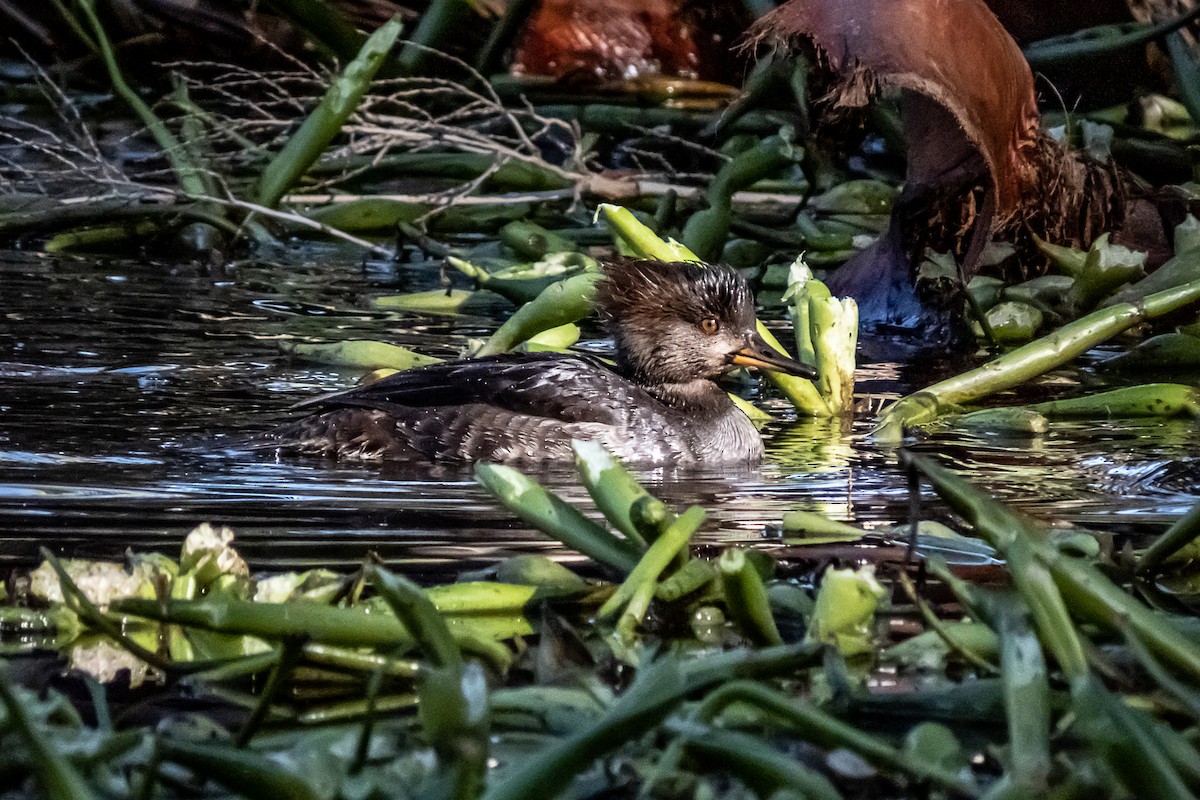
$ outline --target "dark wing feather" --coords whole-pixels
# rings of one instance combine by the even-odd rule
[[[280,430],[276,441],[308,451],[343,457],[407,461],[480,460],[516,461],[570,456],[570,441],[574,438],[607,440],[625,430],[639,407],[658,402],[636,385],[592,359],[548,353],[499,356],[433,365],[399,373],[371,384],[304,403],[316,413]]]
[[[365,386],[307,401],[299,406],[316,411],[350,407],[380,410],[390,414],[400,414],[400,409],[439,408],[473,405],[486,405],[525,415],[575,422],[620,424],[630,403],[656,402],[638,386],[617,374],[596,359],[555,353],[533,353],[504,355],[437,364],[401,372]]]

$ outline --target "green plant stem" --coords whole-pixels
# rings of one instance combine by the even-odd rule
[[[755,737],[735,732],[710,728],[705,730],[688,734],[684,740],[686,750],[699,758],[698,769],[705,770],[707,765],[719,765],[721,770],[728,770],[752,787],[758,790],[758,797],[774,797],[787,792],[812,800],[841,800],[842,796],[822,774],[802,764],[792,756],[781,753]]]
[[[277,800],[282,797],[291,800],[323,800],[324,796],[306,781],[267,756],[256,752],[227,745],[162,737],[158,741],[162,760],[190,768],[203,777],[252,800]]]
[[[1014,581],[1030,609],[1042,641],[1055,656],[1063,670],[1073,682],[1090,676],[1079,633],[1071,623],[1066,610],[1080,619],[1119,634],[1127,624],[1155,654],[1200,684],[1200,645],[1170,623],[1169,618],[1156,613],[1117,586],[1094,566],[1060,552],[1045,540],[1045,531],[1030,519],[1015,512],[927,458],[909,454],[905,456],[932,483],[941,497],[973,526],[978,533],[1005,556]]]
[[[237,734],[235,742],[238,747],[245,747],[266,718],[278,693],[298,662],[301,654],[301,641],[297,638],[289,638],[283,642],[278,652],[278,656],[271,670],[253,711]]]
[[[514,40],[517,34],[536,4],[536,0],[510,0],[505,4],[503,13],[493,28],[475,63],[476,70],[485,76],[499,68],[502,56]]]
[[[442,759],[448,762],[453,786],[452,797],[465,799],[477,797],[486,768],[487,746],[487,691],[482,669],[477,662],[464,662],[459,647],[446,623],[424,591],[410,581],[376,565],[368,568],[368,577],[396,615],[415,638],[430,667],[422,670],[419,680],[419,715],[426,735]]]
[[[969,522],[981,536],[1006,557],[1015,584],[1029,607],[1043,640],[1055,655],[1064,672],[1073,681],[1085,680],[1090,674],[1081,638],[1072,621],[1067,606],[1046,565],[1037,559],[1032,539],[1041,537],[1027,520],[925,457],[907,455],[906,460],[931,481],[937,492]]]
[[[1171,761],[1170,757],[1148,728],[1156,723],[1144,713],[1127,705],[1090,676],[1073,688],[1072,697],[1076,720],[1072,730],[1088,742],[1100,762],[1109,766],[1133,797],[1152,797],[1167,800],[1194,800],[1195,796],[1188,788]]]
[[[906,594],[917,608],[925,625],[937,635],[950,651],[957,654],[985,675],[995,674],[998,668],[970,647],[957,640],[942,621],[919,595],[911,579],[906,571],[898,571],[897,578]]]
[[[948,410],[1015,386],[1067,362],[1098,344],[1139,323],[1185,307],[1200,299],[1200,279],[1145,297],[1141,303],[1115,305],[1089,314],[1064,326],[1053,333],[1019,348],[979,367],[935,384],[897,401],[884,411],[873,434],[881,442],[900,442],[907,427],[929,423]]]
[[[682,233],[683,244],[703,261],[716,261],[728,235],[732,213],[732,196],[737,191],[777,172],[794,161],[792,144],[778,135],[767,138],[722,166],[713,179],[706,193],[709,207],[692,215],[688,220]]]
[[[310,40],[344,63],[351,61],[363,45],[365,37],[336,10],[337,6],[324,0],[266,0],[270,7],[302,32]]]
[[[669,577],[664,580],[660,581],[655,591],[655,598],[664,602],[672,602],[699,590],[719,576],[719,569],[710,561],[699,558],[692,558],[687,561]]]
[[[686,547],[692,536],[702,524],[706,516],[704,509],[693,506],[676,518],[662,535],[653,543],[628,577],[598,611],[600,618],[610,616],[623,606],[617,625],[618,636],[624,641],[628,642],[633,640],[637,626],[643,619],[656,590],[659,579],[663,572]]]
[[[19,735],[28,751],[36,774],[47,796],[56,800],[94,800],[95,796],[75,767],[56,747],[51,738],[40,731],[31,718],[23,701],[17,696],[10,678],[8,663],[0,659],[0,699],[7,713],[7,723]]]
[[[1051,717],[1048,669],[1038,637],[1031,626],[1024,607],[1013,597],[1000,600],[998,595],[992,595],[987,603],[990,617],[999,637],[1001,656],[1001,673],[1009,735],[1009,773],[1013,783],[1033,797],[1045,792],[1052,765],[1050,734]]]
[[[417,694],[408,692],[378,696],[372,703],[364,699],[329,704],[312,708],[296,717],[296,722],[303,725],[327,725],[349,720],[360,721],[373,711],[376,715],[387,715],[408,712],[420,707],[421,699]]]
[[[1130,30],[1123,31],[1117,35],[1080,36],[1087,31],[1035,42],[1023,48],[1023,52],[1031,67],[1036,71],[1058,66],[1076,61],[1107,55],[1126,49],[1138,47],[1175,32],[1200,16],[1200,6],[1177,17],[1155,25],[1137,24],[1129,26]],[[1101,26],[1101,30],[1107,31],[1112,26]]]
[[[481,357],[506,352],[539,333],[565,324],[577,322],[592,311],[597,274],[587,273],[553,283],[542,291],[536,298],[520,307],[487,341],[477,355]]]
[[[1200,416],[1200,388],[1179,384],[1156,383],[1125,387],[1084,396],[1027,405],[1025,409],[1052,419],[1075,418],[1117,418],[1168,417],[1180,415]]]
[[[1126,625],[1123,631],[1126,644],[1135,658],[1142,666],[1150,677],[1165,691],[1173,697],[1196,719],[1200,719],[1200,693],[1195,688],[1187,686],[1161,664],[1145,646],[1135,631]]]
[[[684,665],[684,675],[690,691],[697,691],[734,680],[744,678],[748,679],[790,674],[820,662],[824,649],[821,644],[809,642],[798,643],[753,650],[736,650],[713,655]]]
[[[1161,564],[1178,550],[1194,541],[1200,534],[1200,503],[1196,503],[1190,510],[1177,520],[1147,548],[1139,560],[1136,570],[1139,575],[1146,576],[1153,575]]]
[[[357,108],[377,71],[384,61],[402,30],[401,22],[393,19],[382,26],[369,37],[357,55],[334,80],[321,101],[262,172],[254,193],[255,203],[270,209],[276,208],[284,194],[289,191],[317,159]]]
[[[278,662],[278,653],[274,650],[269,651],[231,659],[223,660],[216,665],[190,675],[181,682],[185,685],[210,685],[219,682],[247,677],[271,668]]]
[[[693,712],[693,718],[704,723],[713,721],[726,709],[735,704],[746,704],[761,712],[765,721],[786,728],[804,739],[829,750],[844,748],[853,751],[874,765],[933,782],[951,790],[970,791],[958,775],[935,764],[914,762],[885,741],[840,720],[805,700],[789,696],[754,681],[735,681],[726,684],[706,696]]]
[[[1180,98],[1193,121],[1200,120],[1200,64],[1196,60],[1194,38],[1190,47],[1180,31],[1174,31],[1166,37],[1166,48],[1173,66]],[[1194,18],[1200,10],[1198,5],[1188,16]],[[1197,178],[1198,169],[1193,165],[1193,179]]]
[[[422,589],[406,579],[380,567],[372,565],[367,569],[367,577],[387,603],[405,629],[412,635],[426,659],[437,667],[452,667],[461,664],[462,659],[460,650],[452,637],[445,621]],[[398,638],[395,644],[404,645],[403,639]]]
[[[315,642],[351,647],[393,646],[400,642],[414,643],[401,623],[391,615],[366,613],[358,609],[333,607],[307,603],[274,604],[235,600],[225,595],[209,595],[201,600],[160,602],[155,600],[129,599],[116,601],[109,606],[115,612],[226,633],[236,633],[270,639],[307,635]]]
[[[758,645],[782,645],[783,641],[771,610],[766,588],[760,575],[741,548],[729,548],[722,553],[718,561],[718,565],[722,578],[726,607],[745,635]]]
[[[631,510],[634,504],[643,498],[650,497],[649,493],[617,459],[600,442],[576,440],[572,444],[577,470],[581,479],[598,508],[613,525],[643,551],[648,544],[631,517]]]
[[[398,71],[401,75],[410,76],[420,73],[425,67],[430,55],[429,51],[443,48],[456,29],[470,24],[470,18],[473,13],[468,0],[434,0],[427,7],[410,40],[404,45],[396,59]]]
[[[355,775],[360,773],[367,761],[370,751],[370,746],[377,716],[377,703],[384,680],[386,665],[381,665],[370,673],[365,695],[365,711],[356,746],[354,759],[348,770],[348,774]]]
[[[419,672],[419,662],[414,659],[403,659],[377,654],[365,653],[358,649],[338,647],[322,644],[309,643],[304,646],[303,651],[304,658],[309,662],[349,670],[374,673],[382,670],[385,676],[409,679],[416,678]]]
[[[638,564],[640,554],[631,543],[618,538],[604,528],[589,519],[572,506],[514,468],[480,461],[475,468],[476,480],[494,497],[524,521],[587,556],[629,574]]]
[[[483,800],[527,800],[538,797],[555,797],[596,759],[639,737],[656,726],[681,703],[690,687],[677,661],[669,657],[643,667],[632,685],[599,719],[535,755],[527,758],[513,768],[502,782],[494,782],[483,795]]]
[[[76,0],[77,5],[83,13],[94,37],[114,90],[133,111],[146,127],[171,165],[181,190],[190,197],[201,197],[207,193],[199,165],[189,162],[183,146],[153,111],[127,83],[116,60],[114,49],[96,13],[94,0]]]

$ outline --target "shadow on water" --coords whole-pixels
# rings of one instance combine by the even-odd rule
[[[503,315],[448,317],[363,311],[363,297],[431,288],[435,266],[364,263],[335,250],[306,245],[276,261],[237,263],[217,272],[198,266],[43,257],[9,251],[0,258],[0,564],[29,563],[43,544],[76,556],[114,557],[130,548],[176,550],[184,534],[201,520],[230,524],[239,533],[239,549],[259,568],[358,563],[370,551],[428,573],[457,572],[521,551],[573,557],[497,508],[463,469],[427,474],[277,458],[240,447],[246,436],[283,420],[294,402],[351,384],[356,374],[289,362],[278,346],[287,339],[379,338],[452,358],[470,337],[485,336]],[[915,445],[979,479],[995,493],[1037,514],[1108,530],[1140,531],[1182,512],[1200,491],[1200,437],[1189,421],[1057,425],[1044,437],[1021,439],[957,433],[934,433]],[[785,510],[809,509],[870,526],[903,521],[908,509],[906,477],[896,468],[895,453],[867,441],[868,420],[845,432],[811,420],[767,427],[768,462],[750,470],[649,471],[644,477],[665,500],[710,509],[705,541],[769,542]],[[877,362],[863,366],[859,390],[881,396],[909,390],[963,364],[920,364],[920,372]],[[568,464],[538,476],[571,498],[584,497]]]

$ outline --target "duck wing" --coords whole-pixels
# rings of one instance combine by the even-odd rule
[[[316,411],[350,407],[376,409],[394,414],[399,408],[426,409],[462,406],[488,405],[515,413],[570,422],[590,422],[602,424],[620,424],[631,404],[659,404],[644,389],[623,377],[596,358],[555,353],[527,353],[502,355],[436,364],[404,371],[367,385],[302,402],[295,407]]]
[[[346,458],[431,462],[488,460],[515,461],[570,457],[571,439],[599,439],[611,444],[636,425],[633,418],[638,409],[660,404],[652,396],[595,359],[551,353],[505,355],[433,365],[403,372],[362,387],[308,401],[302,406],[317,412],[279,431],[277,440],[305,451]]]

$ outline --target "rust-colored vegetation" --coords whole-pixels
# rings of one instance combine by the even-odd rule
[[[614,0],[605,3],[594,0],[543,0],[536,8],[517,43],[511,68],[515,74],[543,76],[579,82],[622,80],[655,75],[736,82],[741,76],[733,73],[737,63],[730,50],[747,24],[746,13],[736,2],[702,3],[685,0]]]
[[[1065,245],[1085,246],[1103,231],[1136,233],[1138,248],[1157,249],[1166,241],[1156,214],[1138,196],[1142,189],[1110,163],[1100,163],[1052,139],[1040,125],[1032,73],[1018,46],[983,0],[897,0],[885,4],[861,0],[792,0],[757,23],[754,36],[811,50],[823,69],[825,115],[863,108],[880,94],[898,94],[907,150],[906,183],[886,235],[839,270],[832,284],[866,302],[866,315],[908,325],[930,322],[926,309],[912,294],[913,275],[926,248],[955,254],[964,278],[978,271],[985,245],[995,237],[1018,245],[1017,271],[1027,275],[1042,263],[1034,248],[1034,236]]]

